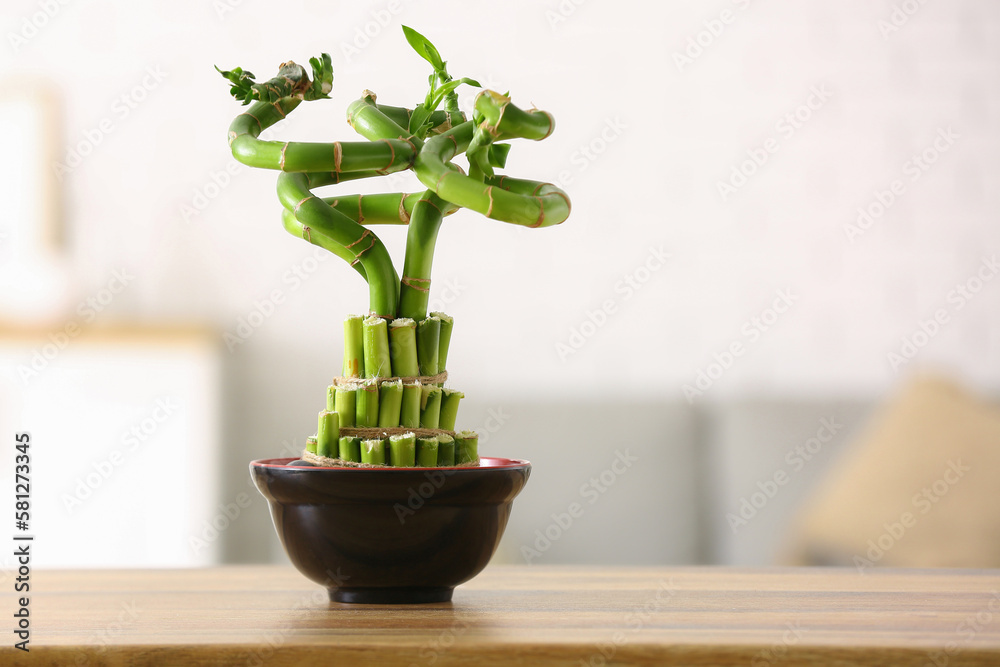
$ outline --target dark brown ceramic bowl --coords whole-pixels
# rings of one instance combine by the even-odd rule
[[[450,601],[454,587],[472,578],[486,567],[501,538],[511,512],[512,502],[527,482],[531,466],[527,460],[482,458],[479,467],[372,469],[340,467],[293,467],[285,465],[293,458],[254,460],[249,467],[256,486],[269,502],[272,519],[286,552],[295,567],[308,578],[328,588],[331,600],[352,603],[420,603]]]

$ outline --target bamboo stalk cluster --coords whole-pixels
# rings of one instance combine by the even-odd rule
[[[402,467],[428,467],[473,464],[478,461],[478,435],[472,431],[454,431],[463,392],[442,386],[447,377],[446,366],[454,321],[448,314],[433,312],[419,323],[409,317],[390,320],[376,316],[349,315],[344,322],[343,375],[327,388],[326,408],[319,413],[317,434],[307,440],[306,452],[348,463]]]
[[[310,60],[311,72],[291,61],[282,64],[276,76],[258,84],[253,73],[239,68],[219,72],[230,82],[230,94],[249,108],[234,119],[228,131],[229,150],[241,164],[277,171],[277,195],[283,207],[282,223],[287,231],[344,259],[369,285],[369,317],[351,316],[345,322],[343,373],[328,390],[326,409],[320,413],[317,434],[307,441],[307,452],[353,464],[405,466],[458,465],[479,461],[476,433],[454,430],[461,393],[443,386],[453,322],[446,314],[428,312],[434,250],[443,219],[464,207],[488,218],[531,228],[559,225],[572,209],[568,195],[554,184],[501,174],[514,140],[543,141],[556,127],[552,115],[539,109],[520,109],[506,93],[482,89],[476,96],[471,119],[460,110],[458,88],[483,88],[473,78],[453,78],[437,48],[423,35],[403,25],[406,41],[432,68],[426,97],[412,108],[380,104],[369,89],[347,107],[347,123],[365,140],[309,143],[262,140],[260,135],[306,101],[328,99],[333,83],[332,59],[327,53]],[[356,180],[380,177],[407,170],[412,171],[426,190],[410,193],[317,195],[314,190]],[[373,226],[406,226],[406,243],[401,274]],[[454,162],[461,156],[467,161],[467,170]]]

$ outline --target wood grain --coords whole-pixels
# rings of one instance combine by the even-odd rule
[[[1000,572],[964,570],[895,570],[795,569],[492,567],[456,592],[452,603],[417,606],[354,606],[328,602],[326,593],[287,567],[262,566],[180,571],[40,571],[32,575],[31,617],[33,630],[30,655],[12,648],[10,636],[0,651],[0,664],[33,665],[451,665],[472,663],[567,666],[617,664],[662,665],[934,665],[1000,665]],[[5,591],[6,609],[13,607],[12,595]]]

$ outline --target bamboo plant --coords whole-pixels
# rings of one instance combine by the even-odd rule
[[[330,55],[310,59],[311,75],[293,61],[282,64],[276,76],[259,84],[252,73],[238,68],[219,72],[231,83],[230,94],[249,108],[234,119],[227,134],[233,156],[244,165],[278,171],[277,193],[284,210],[281,218],[287,231],[344,259],[369,284],[368,316],[350,315],[344,322],[343,372],[328,389],[325,409],[320,412],[317,434],[308,439],[303,460],[317,465],[402,466],[478,465],[478,436],[472,431],[455,431],[460,392],[443,386],[448,377],[446,367],[454,320],[444,313],[427,313],[434,249],[443,218],[465,207],[489,218],[532,228],[558,225],[570,215],[570,200],[564,191],[549,183],[515,178],[496,172],[505,166],[512,139],[544,140],[554,129],[554,118],[547,112],[516,107],[508,95],[484,89],[477,94],[471,120],[459,110],[459,87],[482,88],[473,78],[453,78],[435,46],[421,34],[403,25],[406,41],[431,67],[427,96],[412,108],[379,104],[374,93],[367,90],[347,108],[347,123],[365,140],[318,143],[266,141],[260,134],[283,119],[303,102],[328,98],[334,81]],[[420,192],[320,197],[314,190],[347,181],[381,176],[411,169],[426,189]],[[377,225],[407,225],[402,274],[398,273],[383,243],[371,228]],[[468,167],[464,170],[453,161],[464,154]]]

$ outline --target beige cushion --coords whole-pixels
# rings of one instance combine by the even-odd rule
[[[919,378],[880,411],[819,487],[794,524],[785,561],[792,564],[854,565],[861,569],[876,565],[903,566],[1000,567],[1000,412],[948,381],[938,378]]]

